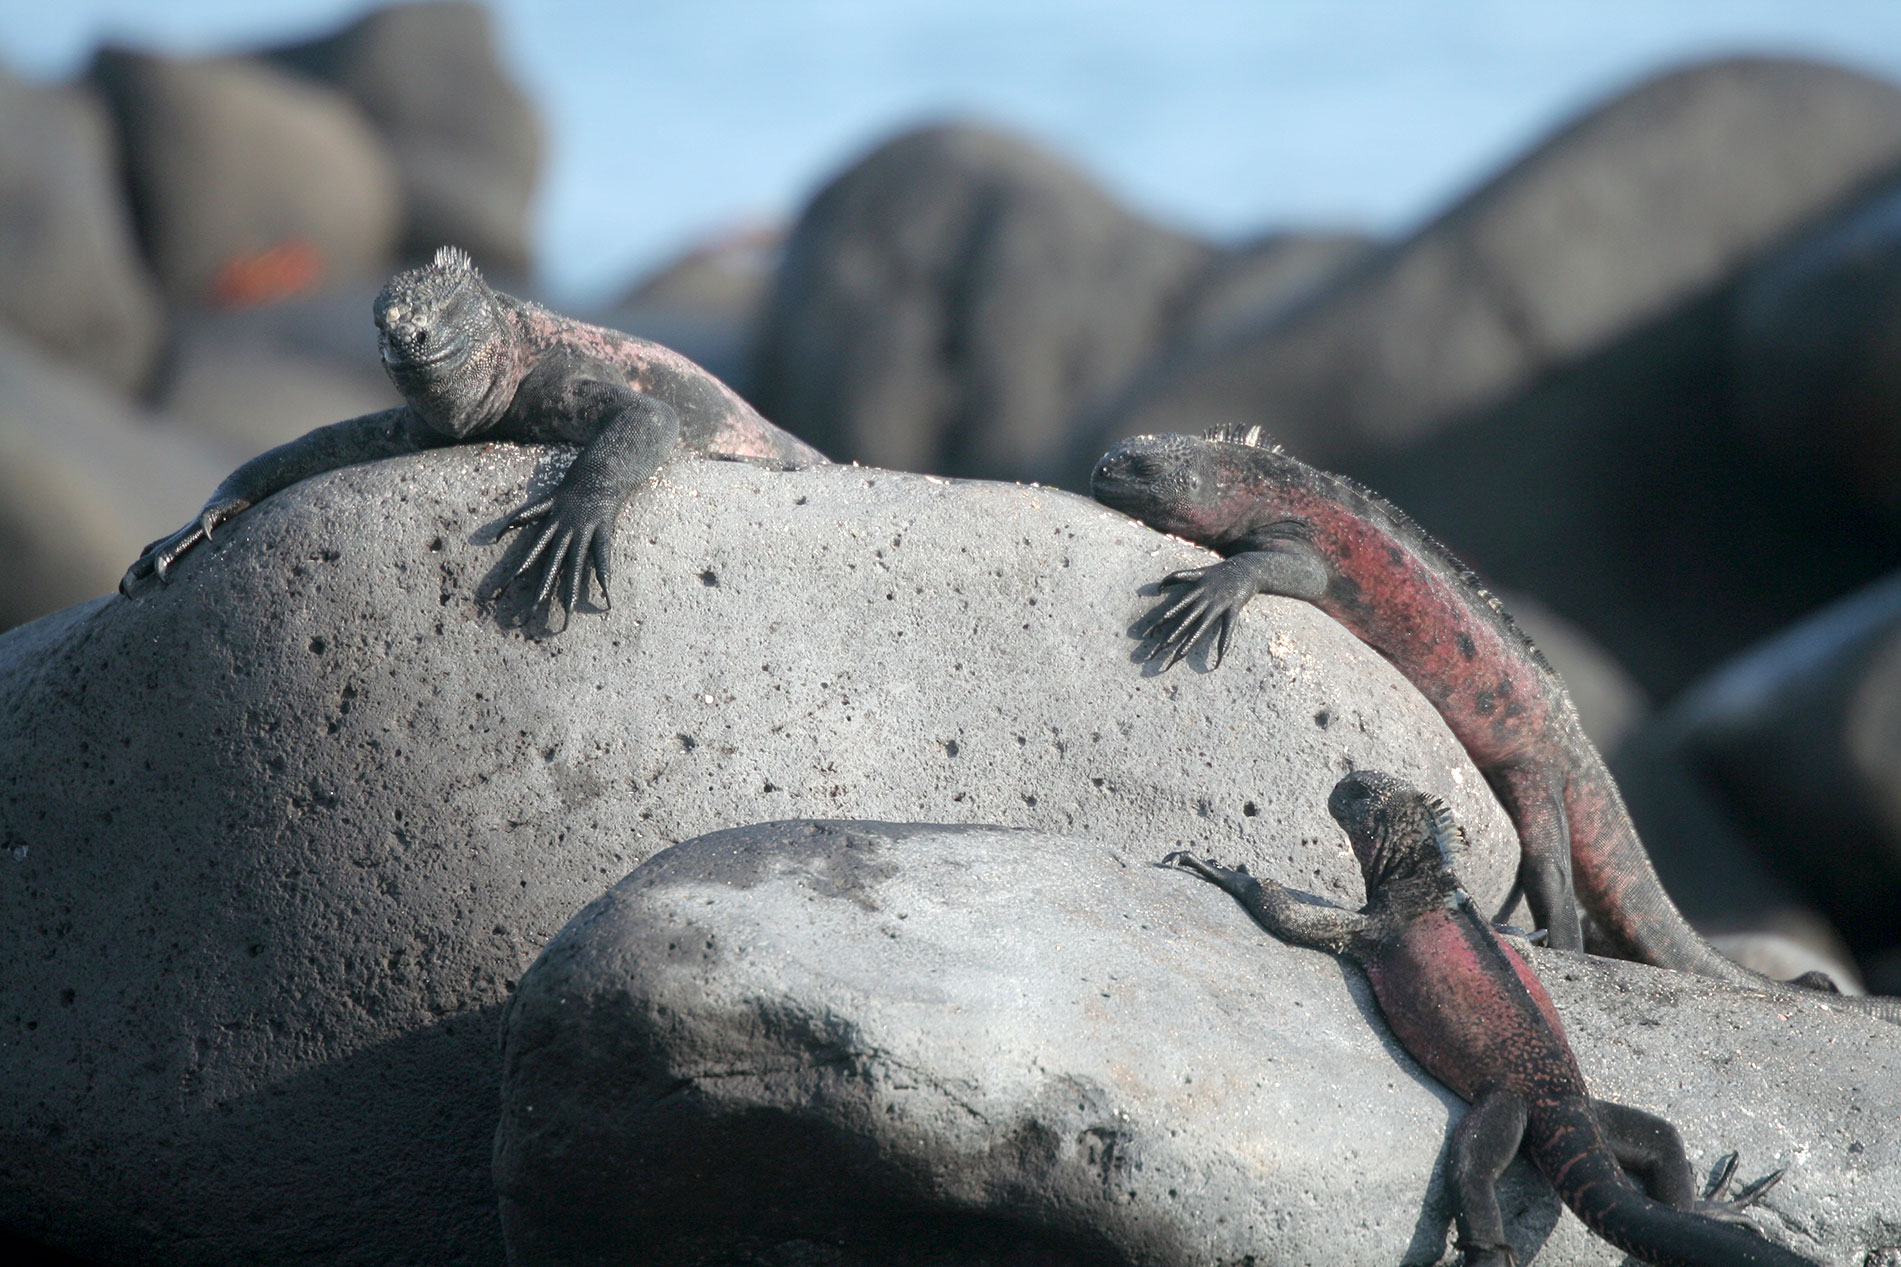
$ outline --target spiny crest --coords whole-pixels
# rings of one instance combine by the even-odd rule
[[[1219,442],[1231,443],[1254,448],[1263,448],[1272,453],[1282,453],[1281,445],[1268,442],[1260,425],[1224,424],[1204,431],[1202,438]]]
[[[1433,842],[1445,864],[1449,869],[1455,866],[1458,853],[1464,849],[1466,838],[1463,828],[1458,824],[1450,807],[1442,798],[1434,794],[1422,794],[1422,798],[1431,818],[1431,831]]]
[[[473,274],[478,272],[470,254],[461,247],[446,245],[439,248],[433,257],[431,266],[436,269],[465,272]]]

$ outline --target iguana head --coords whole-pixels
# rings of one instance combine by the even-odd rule
[[[1443,800],[1421,792],[1399,778],[1373,771],[1357,771],[1340,780],[1328,798],[1328,811],[1346,832],[1363,873],[1369,898],[1391,883],[1406,878],[1438,875],[1448,887],[1457,887],[1452,870],[1453,856],[1465,838]]]
[[[489,287],[465,251],[444,246],[427,265],[396,274],[382,290],[373,307],[384,368],[407,402],[439,433],[459,440],[500,420],[519,381],[514,330],[496,293]]]
[[[1092,497],[1163,532],[1172,533],[1215,547],[1252,527],[1262,504],[1260,482],[1278,478],[1283,468],[1298,468],[1279,448],[1262,440],[1260,428],[1219,428],[1199,437],[1178,434],[1142,435],[1121,441],[1098,462],[1091,475]]]

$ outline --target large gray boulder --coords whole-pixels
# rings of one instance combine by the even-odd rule
[[[0,330],[0,629],[9,628],[112,590],[144,545],[184,523],[229,469],[229,461],[215,447],[130,404],[95,377],[19,338]]]
[[[313,428],[402,403],[381,364],[371,306],[383,282],[377,279],[292,297],[270,305],[239,310],[191,309],[176,314],[169,353],[155,385],[156,405],[183,427],[226,449],[232,466],[270,447],[301,436]]]
[[[672,347],[750,397],[750,358],[760,318],[783,247],[784,231],[776,225],[742,223],[707,237],[666,260],[639,279],[602,311],[589,315],[589,320]]]
[[[1060,477],[1077,481],[1109,443],[1131,434],[1231,422],[1260,423],[1298,454],[1326,465],[1393,448],[1503,399],[1555,366],[1577,359],[1689,302],[1901,160],[1901,88],[1843,69],[1793,59],[1738,58],[1690,66],[1640,84],[1574,121],[1378,260],[1369,262],[1315,303],[1281,311],[1218,342],[1189,350],[1087,426]]]
[[[891,139],[851,165],[816,195],[793,228],[763,321],[748,385],[762,413],[841,460],[957,475],[1018,477],[1048,465],[1063,448],[1071,415],[1117,391],[1175,331],[1180,312],[1216,255],[1211,246],[1133,215],[1076,168],[1015,137],[971,124],[923,127]]]
[[[1440,1262],[1450,1223],[1441,1157],[1463,1105],[1395,1046],[1359,973],[1327,955],[1276,943],[1213,885],[1152,865],[1165,846],[975,827],[785,822],[715,833],[659,854],[574,918],[525,975],[505,1018],[504,1095],[495,1171],[516,1266],[724,1263],[1180,1265],[1296,1262],[1321,1267]],[[1746,1177],[1791,1168],[1754,1219],[1776,1240],[1839,1265],[1901,1244],[1891,1214],[1901,1203],[1901,1053],[1884,1023],[1646,968],[1532,950],[1595,1092],[1675,1120],[1700,1170],[1736,1148]],[[1520,1260],[1555,1267],[1625,1261],[1559,1207],[1549,1187],[1517,1161],[1501,1195]],[[1267,797],[1257,829],[1295,843],[1311,792],[1285,787]],[[1268,864],[1295,885],[1342,841],[1323,830]]]
[[[1901,573],[1896,573],[1832,605],[1726,664],[1683,694],[1642,733],[1627,763],[1637,783],[1633,809],[1671,825],[1696,804],[1710,826],[1694,833],[1665,830],[1663,836],[1689,836],[1664,849],[1709,857],[1708,841],[1727,833],[1789,893],[1802,896],[1837,924],[1856,953],[1872,960],[1901,947],[1901,690]]]
[[[403,250],[411,257],[426,257],[446,242],[462,246],[490,271],[520,279],[531,272],[528,216],[541,166],[541,131],[533,105],[503,67],[490,15],[483,6],[458,0],[394,4],[371,12],[328,37],[266,51],[271,61],[335,86],[361,107],[391,148],[400,170],[404,207]]]
[[[334,472],[267,499],[180,563],[170,586],[75,607],[0,637],[0,993],[11,1093],[0,1098],[0,1227],[115,1262],[501,1263],[503,1250],[488,1168],[497,1105],[497,1018],[515,982],[549,937],[616,879],[666,845],[727,826],[799,815],[999,823],[1091,838],[1141,861],[1178,844],[1207,849],[1342,899],[1358,893],[1357,873],[1325,815],[1324,794],[1350,764],[1378,765],[1448,795],[1476,835],[1467,882],[1488,903],[1510,889],[1516,842],[1481,780],[1420,695],[1339,627],[1299,603],[1258,602],[1219,673],[1146,674],[1130,657],[1155,576],[1207,556],[1056,491],[835,467],[785,473],[740,462],[673,465],[621,517],[613,606],[541,641],[501,628],[470,596],[503,554],[489,532],[552,467],[545,452],[503,446],[458,448]]]
[[[1901,187],[1891,178],[1869,196],[1795,240],[1740,282],[1733,309],[1736,408],[1743,433],[1785,464],[1823,470],[1853,496],[1901,520]]]
[[[120,184],[117,143],[103,107],[92,95],[71,87],[32,84],[0,70],[0,236],[0,317],[50,350],[126,392],[141,385],[158,348],[161,333],[158,293],[140,258]]]
[[[126,184],[147,258],[168,298],[177,303],[249,303],[313,286],[385,273],[399,241],[402,207],[399,173],[390,151],[355,104],[334,89],[257,60],[238,58],[185,59],[107,46],[96,55],[87,79],[109,103],[121,137]]]

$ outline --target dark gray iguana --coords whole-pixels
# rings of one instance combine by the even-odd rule
[[[1611,775],[1583,730],[1560,677],[1471,572],[1398,509],[1352,481],[1309,466],[1261,440],[1256,429],[1214,431],[1207,436],[1159,435],[1128,439],[1099,460],[1091,491],[1104,504],[1228,557],[1212,565],[1172,573],[1161,584],[1184,587],[1152,625],[1150,653],[1171,666],[1198,644],[1211,641],[1217,665],[1243,607],[1258,593],[1309,601],[1391,662],[1434,706],[1494,790],[1515,825],[1523,851],[1518,873],[1535,919],[1559,949],[1583,948],[1580,899],[1610,952],[1752,988],[1788,988],[1724,958],[1691,928],[1660,883]],[[1901,998],[1840,997],[1839,1005],[1901,1024]],[[1798,984],[1827,988],[1826,979],[1801,978]]]
[[[1751,1185],[1727,1203],[1717,1201],[1735,1171],[1734,1153],[1725,1159],[1709,1192],[1699,1199],[1680,1135],[1670,1123],[1648,1112],[1590,1097],[1549,996],[1521,954],[1480,914],[1457,880],[1449,856],[1463,838],[1444,803],[1388,775],[1360,771],[1340,780],[1329,799],[1328,809],[1345,830],[1364,874],[1368,902],[1360,913],[1297,899],[1277,883],[1177,852],[1163,861],[1198,873],[1233,895],[1264,928],[1285,941],[1349,957],[1363,966],[1381,1010],[1402,1045],[1433,1075],[1472,1105],[1453,1130],[1447,1181],[1466,1267],[1512,1267],[1495,1188],[1500,1175],[1522,1146],[1562,1199],[1592,1231],[1643,1262],[1691,1267],[1815,1267],[1810,1261],[1757,1235],[1740,1212],[1782,1177],[1780,1170]]]
[[[323,427],[246,462],[224,480],[192,522],[145,548],[119,586],[128,597],[151,582],[164,582],[179,558],[219,526],[267,496],[310,476],[340,467],[447,445],[494,440],[581,444],[581,451],[553,493],[514,512],[507,528],[534,527],[511,575],[483,596],[492,597],[524,574],[536,588],[536,607],[557,596],[568,613],[588,594],[591,574],[607,600],[616,517],[626,502],[679,447],[705,455],[760,458],[800,464],[826,463],[819,451],[769,423],[710,373],[661,345],[568,318],[491,289],[465,252],[445,246],[428,265],[398,273],[373,305],[383,365],[407,404]]]

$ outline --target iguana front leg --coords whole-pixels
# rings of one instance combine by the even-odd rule
[[[1264,929],[1290,944],[1342,954],[1348,953],[1355,937],[1368,926],[1366,915],[1327,903],[1301,901],[1277,881],[1253,877],[1244,866],[1234,869],[1223,868],[1211,860],[1198,859],[1183,850],[1168,854],[1160,864],[1187,870],[1221,887],[1237,900]]]
[[[223,481],[193,519],[177,531],[147,545],[122,578],[119,592],[129,598],[152,583],[165,583],[176,561],[200,542],[210,539],[214,529],[263,499],[295,483],[328,470],[417,451],[430,445],[431,437],[411,409],[399,407],[324,426],[247,461]]]
[[[1147,632],[1152,644],[1140,658],[1149,662],[1167,655],[1162,671],[1172,668],[1199,643],[1215,638],[1213,662],[1218,668],[1242,609],[1259,593],[1316,601],[1326,593],[1331,574],[1321,553],[1298,536],[1267,537],[1256,549],[1245,551],[1211,565],[1172,572],[1159,583],[1165,587],[1185,586],[1187,590],[1167,604]]]
[[[493,601],[519,578],[537,586],[533,606],[539,608],[557,594],[568,614],[588,592],[590,574],[599,581],[604,604],[608,599],[617,515],[635,491],[655,474],[679,442],[681,419],[671,406],[621,385],[618,391],[597,382],[590,386],[608,394],[604,420],[551,495],[521,508],[506,520],[505,531],[538,525],[514,567],[489,586],[482,597]]]

